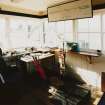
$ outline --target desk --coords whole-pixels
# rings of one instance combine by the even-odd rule
[[[17,54],[13,54],[12,56],[10,55],[6,55],[5,54],[4,59],[8,60],[5,62],[9,62],[9,66],[10,65],[14,63],[21,71],[22,69],[22,72],[26,74],[31,72],[33,67],[32,60],[33,62],[33,60],[32,56],[37,57],[40,61],[41,65],[44,69],[45,70],[48,72],[52,70],[50,70],[52,67],[53,71],[55,68],[54,67],[57,63],[55,61],[55,54],[47,53],[38,53],[41,51],[36,51],[34,52],[28,52]],[[9,61],[13,58],[13,62]],[[17,59],[18,57],[18,61]],[[51,74],[50,72],[49,74]]]
[[[39,51],[35,51],[37,50],[33,51],[26,51],[20,52],[16,52],[12,54],[12,52],[9,52],[4,55],[3,56],[4,59],[8,66],[9,65],[16,65],[16,60],[19,59],[24,55],[30,55],[32,53],[39,53]]]
[[[55,55],[53,54],[43,54],[35,56],[39,59],[37,60],[41,60]],[[19,60],[26,62],[26,63],[31,62],[33,61],[33,57],[31,56],[24,56],[26,57],[21,57],[21,59]]]
[[[40,61],[41,65],[44,66],[42,65],[49,66],[54,66],[55,62],[55,55],[50,53],[45,53],[47,54],[42,54],[37,56]],[[25,71],[29,73],[33,70],[32,69],[33,64],[32,66],[33,57],[31,56],[24,56],[26,57],[21,57],[20,59],[22,63],[23,61],[24,69],[27,70]],[[36,56],[36,55],[35,54],[35,56]]]
[[[79,52],[80,55],[83,55],[88,57],[89,59],[89,63],[92,64],[92,57],[99,57],[100,55],[96,53],[88,52]]]
[[[19,56],[26,55],[33,53],[38,53],[40,51],[26,51],[22,52],[16,52],[12,54],[12,52],[8,52],[7,54],[3,55],[3,58],[7,58]]]
[[[89,59],[89,63],[92,64],[92,57],[97,57],[101,56],[101,55],[95,52],[82,51],[78,52],[68,51],[68,53],[71,53],[81,55],[85,56]]]

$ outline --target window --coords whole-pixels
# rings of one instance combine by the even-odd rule
[[[99,33],[90,33],[89,36],[89,43],[88,41],[89,45],[89,49],[93,49],[97,50],[97,49],[101,50],[101,34]]]
[[[105,52],[105,35],[104,33],[103,42],[103,48]]]
[[[72,39],[77,39],[78,44],[79,42],[80,48],[82,48],[100,50],[104,50],[105,52],[105,15],[104,11],[102,14],[101,12],[97,14],[94,14],[93,18],[89,18],[76,20],[71,20],[55,22],[48,22],[48,20],[46,20],[22,17],[0,15],[1,16],[0,19],[0,47],[4,48],[5,49],[13,48],[28,47],[32,46],[39,47],[62,47],[63,44],[61,43],[66,42],[71,42],[75,41]]]
[[[64,28],[65,26],[64,31],[65,29],[64,33],[64,37],[65,39],[63,40],[70,42],[70,41],[73,42],[73,21],[71,20],[67,20],[69,21],[65,21],[65,23]]]
[[[80,48],[90,49],[94,49],[97,50],[97,49],[101,50],[101,15],[94,15],[93,18],[81,19],[76,22],[78,22],[77,29],[78,42],[80,46]]]
[[[44,29],[45,33],[45,47],[54,47],[58,46],[57,34],[56,23],[54,22],[48,23],[48,21],[46,21],[44,25],[45,27],[45,31]]]
[[[103,41],[103,49],[105,52],[105,14],[103,14],[102,21],[102,27],[103,27],[102,31],[103,39],[102,37]]]
[[[64,41],[73,41],[73,21],[69,20],[70,21],[66,21],[54,22],[48,23],[48,21],[45,22],[45,45],[51,47],[56,47],[57,46],[62,47],[63,40]]]
[[[6,23],[5,25],[5,19],[1,18],[0,19],[0,47],[3,48],[7,48],[8,46],[7,47],[8,44],[6,39],[7,39],[5,35],[5,29],[6,25],[5,27]]]
[[[102,27],[103,27],[102,31],[105,33],[105,14],[103,14],[102,19]]]
[[[88,33],[78,33],[78,41],[80,48],[89,48],[88,39]]]
[[[10,28],[11,32],[10,33],[10,37],[9,37],[11,41],[10,40],[11,44],[11,47],[14,48],[24,47],[28,45],[28,39],[27,26],[25,21],[18,19],[10,19]]]
[[[88,32],[89,28],[88,30],[88,19],[81,19],[76,22],[78,22],[78,26],[76,27],[78,27],[77,31],[80,32]]]
[[[89,32],[95,32],[96,33],[101,31],[101,16],[99,15],[94,15],[93,18],[88,19],[89,23]]]
[[[43,43],[42,39],[43,37],[43,26],[41,21],[37,19],[18,17],[12,16],[8,16],[2,15],[2,18],[0,18],[0,34],[1,32],[0,37],[0,47],[3,49],[20,48],[25,47],[30,47],[34,46],[37,47],[41,47]]]
[[[15,46],[16,48],[19,47],[17,48],[22,47],[31,47],[29,46],[33,47],[31,46],[41,47],[41,37],[43,34],[43,28],[41,23],[34,21],[22,19],[23,20],[19,19],[11,19],[10,23],[11,33],[10,33],[12,45],[13,49]]]

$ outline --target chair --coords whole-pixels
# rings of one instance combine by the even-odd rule
[[[2,56],[0,56],[0,105],[3,104],[1,105],[6,105],[10,104],[8,105],[15,104],[17,100],[18,99],[19,99],[21,91],[22,78],[22,74],[19,70],[18,71],[16,67],[13,67],[7,66]]]

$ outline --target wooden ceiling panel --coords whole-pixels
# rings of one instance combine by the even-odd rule
[[[53,5],[67,1],[76,1],[74,0],[0,0],[0,6],[1,10],[8,11],[23,13],[27,14],[38,15],[36,14],[41,15],[47,15],[47,8],[52,5]],[[105,5],[102,4],[105,4],[105,0],[92,0],[92,4],[96,9],[95,5],[96,7],[98,4],[98,10],[100,7],[102,8],[105,8]],[[101,6],[99,6],[99,5],[103,5]]]

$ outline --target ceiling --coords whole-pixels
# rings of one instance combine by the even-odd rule
[[[29,14],[40,16],[47,15],[47,7],[53,5],[57,4],[58,3],[64,2],[65,0],[4,0],[0,0],[0,9],[4,11],[9,11],[16,12],[20,13]],[[92,4],[93,6],[100,5],[104,3],[105,5],[105,0],[92,0]],[[67,1],[75,1],[73,0],[66,0]]]

